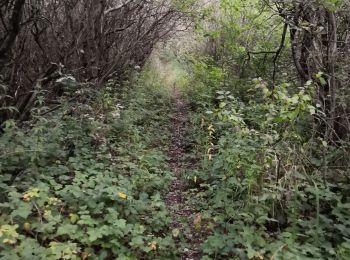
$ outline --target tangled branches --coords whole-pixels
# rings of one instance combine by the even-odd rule
[[[91,82],[99,86],[112,77],[120,77],[128,68],[143,65],[157,43],[164,40],[181,27],[186,26],[185,14],[169,0],[148,1],[140,0],[65,0],[61,1],[53,0],[1,0],[0,9],[0,73],[3,77],[3,81],[9,86],[7,105],[16,106],[19,110],[19,115],[24,112],[23,108],[27,106],[33,91],[38,84],[52,95],[55,95],[52,84],[62,73],[72,75],[81,82]]]

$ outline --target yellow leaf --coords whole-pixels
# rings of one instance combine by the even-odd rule
[[[126,194],[122,192],[118,192],[117,195],[119,198],[123,199],[127,199],[127,195]]]
[[[34,188],[26,192],[22,195],[22,200],[26,202],[28,202],[32,199],[30,198],[39,198],[40,196],[40,190],[38,188]]]
[[[25,223],[24,223],[23,227],[25,231],[29,232],[31,228],[31,224],[27,222]]]
[[[8,244],[12,245],[16,243],[16,241],[14,240],[8,239],[4,239],[3,242],[4,244]]]
[[[77,214],[70,213],[69,215],[71,223],[74,224],[78,221],[79,217]]]
[[[52,218],[52,211],[50,210],[44,210],[44,217],[47,221],[51,216]]]

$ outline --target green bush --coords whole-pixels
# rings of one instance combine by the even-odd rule
[[[344,209],[349,207],[349,188],[346,168],[338,167],[325,173],[321,163],[327,160],[327,165],[346,156],[342,147],[334,147],[312,134],[312,115],[320,112],[312,104],[313,89],[312,82],[308,82],[304,88],[294,91],[295,87],[288,84],[282,84],[273,88],[261,79],[256,79],[243,97],[238,95],[229,87],[211,92],[203,90],[201,82],[193,92],[204,104],[197,111],[192,113],[192,134],[194,138],[195,155],[201,162],[198,168],[187,172],[187,178],[198,195],[192,200],[212,227],[208,238],[202,246],[204,254],[203,259],[247,259],[263,259],[267,257],[273,259],[347,259],[349,252],[350,213]],[[211,93],[204,101],[201,95]],[[210,73],[201,73],[210,78]]]
[[[167,110],[169,106],[167,94],[156,88],[144,87],[141,79],[134,88],[125,90],[124,94],[114,94],[113,82],[109,83],[92,104],[78,104],[70,110],[63,109],[46,117],[40,117],[28,127],[19,128],[13,120],[5,122],[4,133],[0,139],[0,183],[1,187],[0,202],[0,259],[139,259],[172,258],[176,253],[175,244],[168,231],[170,220],[162,196],[172,177],[167,169],[166,156],[160,147],[167,145],[168,123]]]

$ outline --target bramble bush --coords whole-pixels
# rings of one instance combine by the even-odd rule
[[[348,259],[350,255],[350,240],[349,189],[346,165],[342,165],[346,156],[344,145],[340,147],[333,146],[314,134],[312,117],[321,111],[313,102],[314,91],[313,82],[309,81],[302,89],[285,83],[272,87],[260,78],[241,86],[238,94],[235,85],[213,85],[211,90],[203,92],[202,84],[197,81],[204,75],[211,78],[211,73],[197,73],[198,66],[193,69],[193,78],[191,102],[196,109],[192,112],[191,127],[194,145],[193,156],[201,160],[198,168],[187,172],[186,179],[197,193],[193,199],[208,226],[208,238],[202,246],[204,254],[203,259],[263,259],[267,257],[273,259]],[[204,100],[202,94],[213,93]],[[242,88],[246,89],[246,94],[242,97]],[[202,82],[210,82],[210,78]]]
[[[328,28],[328,33],[342,30],[340,10],[348,8],[341,0],[336,6],[318,2],[280,1],[258,1],[221,0],[210,6],[208,16],[196,26],[198,35],[204,39],[203,48],[188,58],[189,83],[188,98],[191,109],[190,124],[192,159],[199,161],[198,166],[186,172],[186,179],[196,195],[192,200],[202,217],[208,237],[202,246],[204,259],[349,259],[350,253],[349,174],[349,149],[348,134],[347,114],[341,115],[340,109],[347,112],[348,96],[342,84],[343,66],[338,66],[341,54],[345,53],[340,46],[336,47],[334,59],[323,66],[319,63],[311,65],[314,60],[304,57],[314,57],[329,49],[316,48],[314,53],[309,49],[310,37],[325,37],[324,30],[330,23],[324,20],[316,25],[311,20],[320,16],[318,11],[333,12],[338,28]],[[340,113],[328,116],[327,107],[332,102]],[[334,78],[334,93],[330,93],[330,81]],[[327,126],[333,120],[339,120],[337,127]],[[333,140],[328,132],[330,127],[337,137]],[[327,65],[335,65],[334,71],[329,71]],[[307,76],[301,74],[298,64],[302,67]]]
[[[168,140],[168,120],[169,98],[165,92],[142,80],[146,77],[142,74],[136,82],[126,83],[122,92],[114,93],[116,82],[109,82],[96,98],[80,98],[89,102],[76,102],[73,107],[64,106],[59,110],[46,116],[33,113],[32,123],[25,127],[19,127],[13,120],[4,123],[4,132],[0,138],[0,259],[9,259],[166,259],[173,258],[176,253],[175,245],[168,229],[170,221],[162,196],[172,178],[167,168],[166,155],[162,147],[166,147]]]

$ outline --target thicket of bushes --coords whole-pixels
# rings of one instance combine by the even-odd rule
[[[207,225],[209,237],[202,247],[206,259],[266,259],[346,259],[350,258],[349,169],[349,127],[347,123],[349,98],[344,87],[349,83],[341,76],[348,69],[340,65],[347,59],[345,47],[340,44],[341,38],[349,34],[343,20],[344,10],[348,10],[347,5],[331,6],[314,1],[303,2],[295,1],[221,1],[221,8],[217,8],[210,20],[199,30],[207,39],[206,55],[194,55],[189,59],[190,81],[189,100],[192,110],[194,153],[201,162],[199,169],[187,172],[187,178],[198,195],[192,200],[198,204]],[[333,18],[337,21],[339,47],[334,54],[337,58],[333,65],[315,64],[315,55],[324,55],[334,29],[330,23]],[[324,46],[313,49],[306,46],[306,38]],[[307,78],[300,77],[299,62],[308,70]],[[332,100],[332,94],[324,94],[336,87],[336,97]],[[330,106],[337,106],[336,110],[330,117]],[[321,33],[323,41],[319,43],[317,31]],[[336,85],[331,85],[333,76],[337,78]],[[328,17],[316,15],[328,12]],[[339,129],[336,122],[344,122]],[[334,65],[334,70],[328,70]]]
[[[121,93],[114,93],[115,82],[111,81],[99,95],[90,102],[75,103],[75,108],[65,107],[45,117],[32,115],[35,119],[29,128],[19,128],[14,121],[7,121],[0,142],[0,210],[0,258],[5,259],[146,259],[174,258],[177,251],[169,229],[171,219],[167,212],[162,198],[172,177],[167,167],[166,149],[169,137],[168,128],[169,122],[168,113],[170,100],[166,91],[158,88],[156,83],[144,82],[146,75],[132,84],[133,88],[127,88]],[[85,93],[86,99],[92,93]]]
[[[226,0],[216,1],[204,11],[196,26],[196,33],[207,43],[199,52],[182,50],[176,56],[166,52],[160,56],[158,68],[167,72],[160,75],[147,69],[135,78],[128,68],[141,69],[156,43],[167,38],[174,29],[185,29],[182,18],[191,16],[196,1],[41,1],[7,0],[0,3],[0,91],[2,128],[0,142],[0,256],[4,259],[166,259],[179,258],[180,242],[175,243],[169,228],[171,219],[166,210],[162,196],[172,179],[166,161],[170,100],[164,85],[181,86],[190,108],[190,125],[187,150],[193,148],[189,158],[195,162],[184,176],[196,195],[193,199],[202,221],[193,229],[207,234],[208,238],[202,246],[203,259],[350,259],[349,111],[348,64],[349,44],[349,4],[345,1],[324,1]],[[176,59],[176,66],[163,66]],[[185,68],[178,68],[180,60]]]
[[[65,84],[61,84],[63,79],[67,77],[80,83],[74,86],[81,89],[92,85],[99,89],[110,79],[126,79],[129,71],[142,68],[152,52],[157,43],[165,41],[178,30],[185,30],[190,22],[192,4],[169,0],[156,1],[130,0],[126,1],[112,0],[74,0],[56,1],[6,0],[0,2],[0,81],[1,85],[0,94],[0,123],[10,118],[25,120],[29,118],[30,112],[38,95],[44,96],[43,102],[53,105],[59,103],[62,97],[70,94],[71,90]]]

